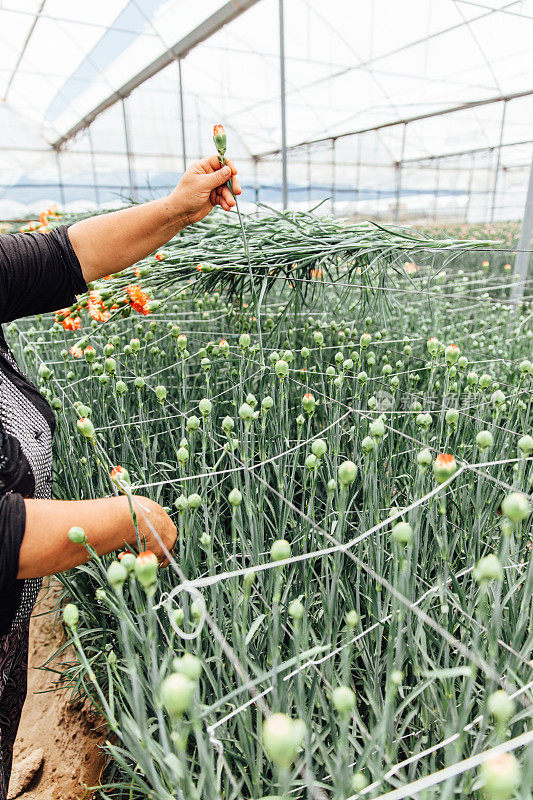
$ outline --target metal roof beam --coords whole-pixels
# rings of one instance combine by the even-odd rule
[[[453,113],[469,110],[496,103],[509,101],[533,95],[533,89],[500,95],[480,100],[463,102],[463,103],[442,109],[391,121],[364,128],[302,141],[288,146],[287,151],[295,150],[301,147],[328,142],[351,136],[378,131],[388,128],[412,123]],[[277,148],[256,154],[252,157],[259,159],[280,154],[282,148]]]
[[[235,19],[258,2],[260,0],[230,0],[170,48],[133,76],[117,90],[110,94],[67,131],[52,143],[52,147],[56,149],[61,147],[89,125],[104,111],[119,101],[124,99],[136,88],[154,76],[174,61],[178,60],[184,57],[198,45],[219,31],[222,27]]]

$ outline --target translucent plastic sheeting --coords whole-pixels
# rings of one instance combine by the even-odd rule
[[[60,163],[48,147],[136,74],[225,4],[219,0],[98,0],[82,5],[62,0],[4,0],[0,6],[0,154],[8,154],[0,188],[0,203],[11,198],[29,205],[48,195],[67,204],[89,202],[106,205],[132,195],[142,198],[159,193],[175,183],[184,162],[212,151],[212,122],[224,122],[229,134],[230,152],[240,162],[248,199],[279,203],[280,161],[278,153],[254,163],[252,157],[277,150],[281,144],[278,0],[261,0],[186,55],[182,62],[185,143],[182,138],[177,63],[173,63],[110,108],[61,150]],[[533,36],[533,0],[414,0],[399,5],[395,0],[335,0],[327,4],[314,0],[285,0],[287,136],[289,146],[453,108],[469,102],[509,96],[532,89],[530,43]],[[455,205],[461,214],[506,215],[520,208],[531,144],[531,96],[408,123],[405,138],[402,125],[289,150],[289,197],[292,204],[333,196],[337,212],[345,201],[354,211],[395,214],[398,205],[409,209],[416,194],[428,215]],[[43,189],[32,194],[23,187],[33,181]],[[397,203],[399,161],[403,201]],[[127,116],[129,159],[123,114]]]

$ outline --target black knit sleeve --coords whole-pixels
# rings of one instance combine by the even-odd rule
[[[84,280],[80,264],[69,238],[67,226],[61,226],[46,234],[34,232],[21,234],[5,234],[0,237],[0,323],[8,322],[21,317],[52,311],[68,306],[73,303],[76,295],[86,291],[87,287]]]
[[[24,500],[20,494],[8,493],[0,498],[0,636],[8,632],[16,613],[20,600],[20,595],[23,581],[17,581],[19,554],[25,531],[26,517],[26,512]]]

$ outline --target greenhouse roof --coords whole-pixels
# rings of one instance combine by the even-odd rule
[[[182,73],[186,107],[195,96],[212,117],[237,132],[244,149],[252,155],[280,147],[278,0],[201,0],[96,0],[82,4],[64,0],[3,0],[0,6],[0,83],[3,108],[0,117],[0,148],[35,148],[59,143],[90,120],[96,111],[128,94],[138,81],[179,56],[184,56]],[[533,0],[410,0],[407,4],[389,0],[336,0],[327,4],[313,0],[285,0],[287,139],[289,145],[433,113],[468,103],[510,97],[533,90],[531,43],[533,36]],[[409,157],[439,149],[439,129],[447,127],[446,146],[455,149],[498,144],[501,114],[490,104],[467,109],[451,122],[436,118],[433,138],[411,138]],[[505,124],[505,141],[530,141],[531,99],[526,97],[528,113],[509,113]]]

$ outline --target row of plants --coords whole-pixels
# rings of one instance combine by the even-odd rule
[[[480,264],[480,255],[448,241],[444,251],[391,247],[384,268],[351,252],[345,279],[346,256],[329,253],[297,275],[311,291],[298,291],[285,248],[295,226],[316,248],[337,224],[317,219],[315,234],[308,219],[289,214],[277,226],[272,218],[247,224],[249,254],[268,244],[266,263],[275,271],[267,285],[264,267],[236,289],[227,282],[244,250],[238,228],[202,224],[121,278],[102,282],[70,309],[9,325],[7,334],[21,364],[38,382],[57,413],[54,492],[58,498],[87,498],[119,492],[149,496],[163,505],[177,523],[178,538],[171,566],[161,571],[151,553],[125,552],[91,561],[61,578],[70,599],[63,616],[78,658],[64,669],[74,691],[89,698],[109,724],[107,777],[99,790],[102,797],[204,800],[245,797],[378,798],[528,797],[533,780],[531,743],[533,570],[531,558],[531,497],[533,481],[531,303],[527,299],[517,313],[505,303],[505,276]],[[68,536],[83,544],[85,532],[75,527]],[[188,284],[194,259],[201,268]],[[279,233],[280,258],[272,256]]]

